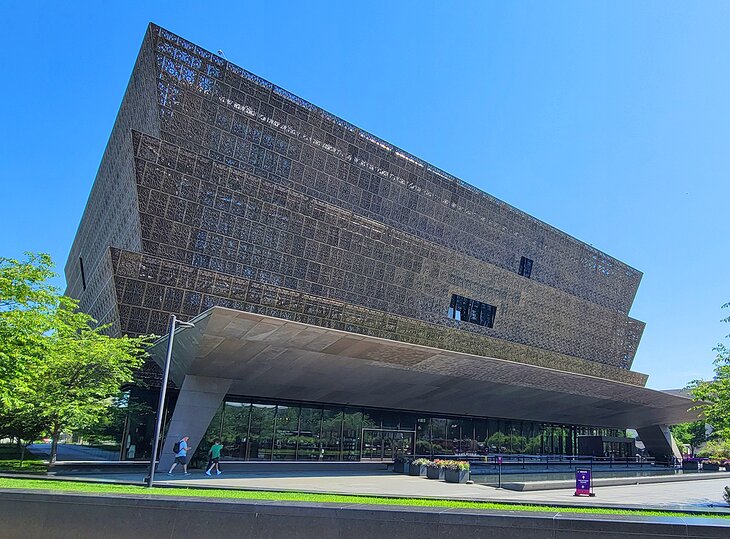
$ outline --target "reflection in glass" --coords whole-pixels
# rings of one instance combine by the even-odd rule
[[[216,412],[205,434],[201,440],[196,451],[196,456],[199,460],[204,459],[209,449],[213,445],[213,441],[220,436],[222,425],[223,413],[225,404],[222,404]]]
[[[363,428],[381,429],[381,414],[379,411],[371,410],[365,410],[363,418]]]
[[[196,454],[200,459],[219,435],[225,445],[221,456],[230,460],[333,460],[388,459],[397,454],[414,455],[430,458],[447,457],[451,455],[538,454],[575,454],[577,436],[590,432],[616,436],[624,431],[520,421],[462,417],[442,418],[389,410],[362,409],[351,407],[312,407],[226,401],[215,414]]]
[[[477,445],[474,439],[474,422],[470,419],[459,419],[461,434],[461,436],[458,453],[463,454],[476,454],[477,450]]]
[[[474,419],[474,442],[476,446],[476,453],[480,455],[488,455],[488,435],[487,420],[481,419]]]
[[[447,420],[442,418],[431,418],[432,440],[432,452],[434,456],[441,456],[449,454],[447,449],[449,445],[447,442]]]
[[[388,460],[396,458],[400,456],[413,456],[413,433],[405,431],[382,431],[383,437],[383,458]]]
[[[274,439],[273,460],[295,460],[298,436],[299,408],[279,405],[277,409],[275,424],[276,429]]]
[[[342,460],[358,460],[360,456],[361,437],[363,418],[362,412],[349,409],[345,409],[343,417]]]
[[[430,418],[421,417],[416,420],[416,443],[415,452],[416,456],[422,457],[431,458],[432,454],[430,427]]]
[[[460,426],[460,422],[456,419],[448,419],[448,425],[447,444],[446,448],[449,454],[455,454],[460,452],[461,430]]]
[[[243,460],[247,458],[249,420],[251,404],[247,403],[229,402],[225,402],[220,434],[224,448],[221,453],[222,457],[237,460]]]
[[[379,459],[383,458],[383,439],[381,430],[367,429],[363,429],[362,434],[363,438],[362,441],[362,459]]]
[[[489,433],[488,444],[490,453],[510,453],[510,438],[508,434],[504,432],[504,422],[496,420],[489,420]]]
[[[276,405],[253,404],[251,411],[250,433],[249,437],[250,443],[248,450],[248,460],[271,460],[272,456],[272,447],[274,423],[276,412]]]
[[[399,418],[398,413],[386,411],[381,413],[382,423],[382,428],[390,430],[397,430],[399,427]]]
[[[303,407],[300,412],[300,416],[297,457],[298,460],[318,460],[320,453],[320,440],[321,432],[322,408],[307,408]]]
[[[380,420],[374,418],[372,412],[365,410],[362,415],[362,428],[367,429],[375,429],[380,427]]]
[[[320,460],[341,460],[342,417],[342,412],[338,409],[325,409],[323,410],[322,431],[322,447]]]
[[[522,430],[523,427],[521,422],[512,421],[514,422],[510,422],[511,437],[512,449],[514,453],[524,453],[524,449],[526,444],[524,436]]]
[[[415,430],[415,425],[417,416],[413,414],[404,413],[400,413],[399,416],[399,426],[400,430],[411,431]]]
[[[539,454],[541,449],[541,432],[539,426],[531,422],[527,422],[523,424],[523,434],[525,437],[525,444],[524,453],[529,454]]]

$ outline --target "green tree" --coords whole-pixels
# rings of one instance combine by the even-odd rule
[[[708,437],[706,431],[706,424],[704,420],[693,422],[674,425],[670,427],[673,436],[677,442],[690,446],[690,453],[693,457],[698,447],[707,441]]]
[[[125,431],[125,425],[136,425],[150,417],[154,417],[155,410],[147,403],[131,395],[129,391],[122,391],[112,399],[112,404],[105,414],[98,422],[91,426],[74,430],[74,434],[78,434],[82,436],[92,444],[105,444],[111,441],[121,441]],[[217,420],[220,422],[220,415]],[[139,380],[135,380],[136,385]]]
[[[525,449],[525,453],[530,454],[538,454],[541,452],[542,442],[542,438],[540,434],[536,436],[527,438],[526,443]]]
[[[113,338],[105,334],[109,326],[99,326],[91,316],[79,310],[77,301],[62,295],[46,281],[53,276],[50,256],[29,254],[26,261],[0,258],[0,410],[0,417],[19,418],[24,410],[35,410],[34,416],[42,423],[44,432],[52,436],[51,463],[56,461],[58,436],[63,430],[87,427],[101,420],[110,407],[122,384],[132,381],[133,372],[141,366],[150,337],[128,338]]]
[[[491,435],[486,441],[487,444],[491,452],[495,452],[500,453],[510,452],[510,436],[504,433],[498,431]]]
[[[701,410],[703,419],[712,426],[714,430],[713,436],[725,439],[730,439],[730,349],[720,342],[714,349],[717,354],[714,363],[714,378],[709,381],[700,380],[691,382],[689,386],[694,400],[699,402],[697,408]],[[723,309],[730,307],[730,303],[723,305]],[[724,322],[730,322],[730,317],[723,319]]]
[[[725,460],[730,459],[730,440],[725,439],[709,440],[702,449],[698,450],[698,456],[711,458],[721,460]]]
[[[57,292],[47,282],[53,275],[51,258],[44,254],[28,254],[27,260],[21,261],[0,257],[0,410],[17,407],[20,393],[29,374],[28,370],[39,358],[43,357],[47,343],[44,334],[51,329],[52,316],[57,304]]]
[[[39,439],[45,430],[45,424],[43,419],[36,409],[30,406],[25,406],[21,409],[14,410],[12,414],[6,415],[0,414],[0,438],[15,438],[20,456],[20,466],[22,469],[25,456],[28,445]]]

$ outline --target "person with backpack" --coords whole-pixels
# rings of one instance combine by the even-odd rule
[[[168,475],[172,475],[173,471],[178,464],[183,465],[184,475],[191,475],[187,470],[187,459],[186,457],[188,449],[188,444],[189,436],[183,436],[180,440],[173,445],[173,452],[175,455],[175,460],[172,465],[169,471],[168,470]]]
[[[223,446],[220,439],[215,439],[213,444],[210,449],[208,453],[209,461],[205,474],[211,477],[211,472],[215,467],[216,471],[216,475],[220,475],[221,473],[219,465],[220,456]]]

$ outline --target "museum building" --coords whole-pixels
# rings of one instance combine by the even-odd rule
[[[639,271],[161,27],[149,25],[65,267],[69,295],[115,334],[165,334],[171,313],[195,325],[176,332],[171,375],[175,388],[163,458],[178,435],[188,434],[194,447],[222,436],[226,458],[248,460],[387,460],[397,453],[437,456],[456,454],[577,454],[580,436],[606,436],[606,454],[631,455],[633,443],[622,440],[626,428],[636,428],[650,453],[661,459],[677,454],[666,425],[695,419],[688,398],[646,388],[647,375],[630,370],[645,324],[628,316],[642,275]],[[153,404],[167,340],[157,342],[131,393]],[[149,458],[150,421],[129,420],[122,438],[121,458]]]

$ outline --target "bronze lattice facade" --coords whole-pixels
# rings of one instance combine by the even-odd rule
[[[218,305],[369,335],[534,364],[643,385],[647,377],[629,370],[645,324],[628,316],[642,273],[207,51],[157,26],[150,24],[66,266],[68,294],[80,298],[82,307],[120,334],[164,333],[170,312],[188,318]],[[472,299],[494,308],[492,327],[456,319],[450,305],[455,297]]]
[[[65,268],[69,295],[80,298],[82,307],[119,334],[164,333],[170,312],[187,319],[217,305],[357,333],[515,361],[643,385],[647,377],[630,369],[645,324],[628,316],[642,273],[166,30],[150,24]]]

